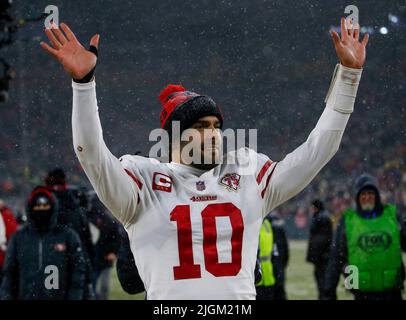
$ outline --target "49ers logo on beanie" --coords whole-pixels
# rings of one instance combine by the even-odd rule
[[[186,90],[183,86],[170,84],[159,94],[159,99],[163,107],[160,116],[161,127],[171,133],[171,121],[179,121],[181,132],[188,128],[200,118],[207,116],[216,116],[220,122],[220,128],[223,124],[223,116],[220,108],[210,97]]]

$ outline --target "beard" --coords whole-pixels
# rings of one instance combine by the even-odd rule
[[[203,148],[202,146],[201,155],[201,159],[200,163],[191,163],[191,166],[198,169],[203,170],[210,170],[219,165],[220,161],[219,160],[218,149],[216,150],[212,150],[211,153],[211,157],[209,156],[205,157],[205,153]]]
[[[192,148],[187,156],[193,159],[191,162],[187,161],[182,161],[182,154],[181,157],[181,163],[188,163],[191,167],[207,171],[212,169],[219,165],[221,161],[220,152],[221,148],[221,144],[216,143],[215,139],[212,139],[210,142],[206,141],[206,144],[202,143],[198,148]],[[190,143],[189,141],[181,143],[181,150],[183,151],[184,146]]]
[[[371,203],[366,203],[362,205],[361,204],[361,209],[364,211],[371,211],[375,209],[375,204]]]

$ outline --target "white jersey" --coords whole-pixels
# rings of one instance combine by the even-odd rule
[[[6,228],[4,220],[2,215],[0,211],[0,250],[2,251],[6,251],[6,245],[7,241],[6,234]]]
[[[235,164],[223,163],[211,170],[204,171],[177,163],[161,163],[157,160],[131,155],[125,155],[119,159],[110,153],[103,140],[97,105],[94,81],[84,84],[73,83],[73,142],[76,154],[97,194],[106,207],[124,224],[129,236],[131,248],[141,277],[146,289],[148,299],[255,299],[254,271],[258,246],[259,231],[263,219],[271,210],[295,195],[307,185],[336,152],[353,106],[361,71],[340,66],[328,95],[327,106],[306,142],[279,162],[273,161],[266,156],[245,148],[238,150]],[[248,162],[255,167],[251,174],[242,171],[241,163]]]

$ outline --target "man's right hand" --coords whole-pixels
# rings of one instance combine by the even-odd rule
[[[52,29],[45,28],[45,32],[48,38],[52,42],[52,47],[44,42],[40,43],[41,47],[61,63],[63,67],[70,75],[74,79],[81,79],[87,75],[95,66],[97,61],[96,55],[82,46],[76,38],[74,34],[66,24],[62,23],[60,25],[64,33],[60,30],[56,24],[52,23]],[[97,34],[90,39],[90,44],[98,48],[99,39],[99,35]]]

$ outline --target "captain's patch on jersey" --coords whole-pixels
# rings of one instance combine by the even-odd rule
[[[232,191],[230,190],[236,191],[239,189],[240,185],[240,181],[241,177],[239,174],[235,173],[229,173],[225,175],[219,180],[219,184],[224,186],[228,189],[226,190]]]
[[[155,190],[163,191],[167,192],[171,192],[172,186],[172,178],[164,174],[156,172],[154,172],[153,179],[152,189]]]

